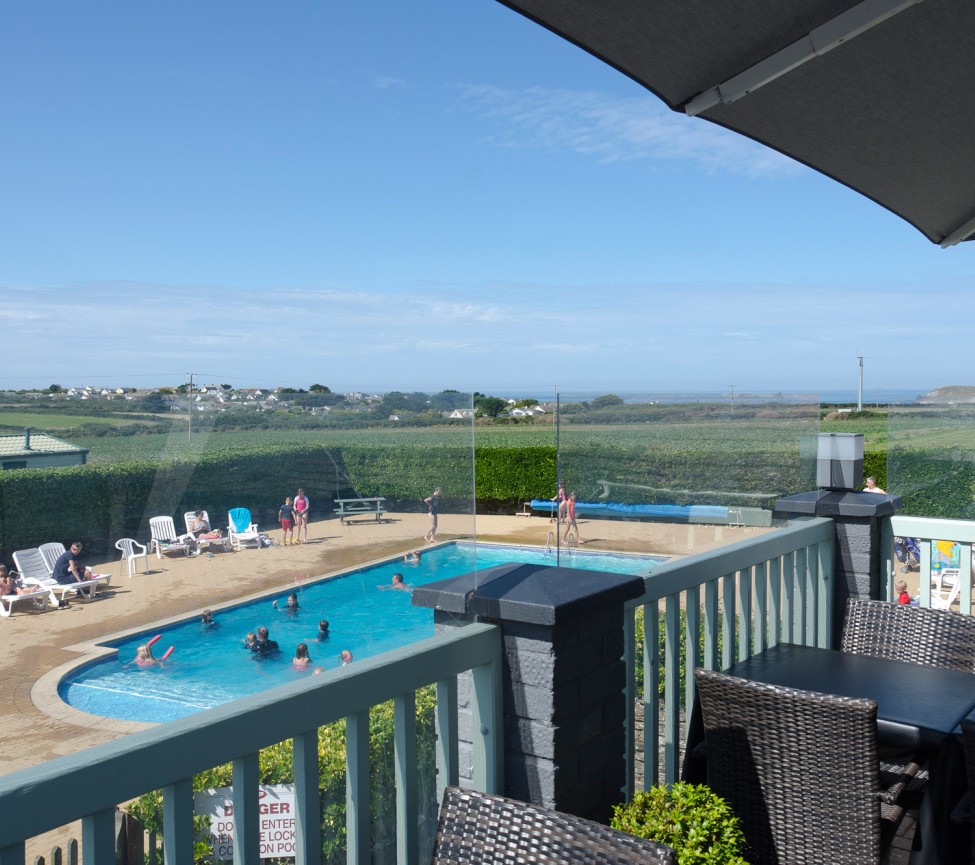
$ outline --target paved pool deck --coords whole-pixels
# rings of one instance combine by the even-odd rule
[[[149,572],[127,578],[119,561],[82,560],[95,571],[112,573],[111,585],[91,601],[73,601],[68,608],[32,612],[26,605],[0,623],[4,646],[0,658],[0,750],[5,755],[4,774],[117,738],[147,725],[86,716],[67,707],[56,698],[56,684],[67,668],[89,652],[102,637],[189,615],[255,594],[283,590],[295,583],[421,548],[429,520],[425,514],[395,513],[380,523],[365,517],[343,526],[337,518],[311,523],[308,544],[216,553],[212,556],[149,558]],[[580,519],[580,531],[588,548],[683,556],[765,533],[769,529]],[[438,541],[476,535],[481,540],[544,546],[551,526],[547,517],[477,516],[441,514]],[[267,532],[276,541],[281,541],[280,529]]]

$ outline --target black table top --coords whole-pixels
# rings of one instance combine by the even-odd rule
[[[780,644],[729,668],[726,672],[746,679],[807,690],[875,700],[878,705],[878,739],[881,743],[908,748],[937,748],[949,734],[956,730],[961,720],[975,711],[975,674],[792,644]]]

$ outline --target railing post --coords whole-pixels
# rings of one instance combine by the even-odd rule
[[[458,760],[458,731],[457,726],[458,692],[456,677],[436,683],[436,738],[437,796],[438,802],[442,802],[446,786],[454,786],[458,784],[459,775]]]
[[[259,774],[259,758],[257,752],[236,759],[232,762],[233,802],[235,825],[233,844],[233,858],[235,865],[258,865],[260,854]]]
[[[100,811],[82,818],[82,858],[84,862],[91,863],[114,862],[115,856],[115,808]]]
[[[481,692],[492,692],[496,674],[478,667],[473,672],[471,731],[473,740],[463,753],[488,770],[494,761],[508,796],[585,817],[608,819],[612,805],[618,802],[626,779],[625,739],[623,610],[625,602],[644,593],[644,578],[540,565],[509,564],[415,588],[412,603],[435,609],[436,628],[441,631],[479,620],[499,624],[505,644],[502,674],[503,711],[503,738],[495,721],[485,718]],[[502,741],[504,750],[503,773],[499,763]],[[490,783],[479,776],[471,779],[475,783]],[[474,746],[486,750],[479,756]]]
[[[350,715],[346,720],[346,809],[347,865],[362,865],[370,862],[370,798],[369,777],[370,773],[369,756],[369,710]]]
[[[192,865],[194,860],[193,803],[192,778],[186,778],[163,788],[163,853],[165,865]]]
[[[293,747],[293,761],[295,788],[295,841],[296,865],[310,865],[320,862],[322,853],[321,838],[320,786],[318,752],[318,728],[294,736]]]
[[[471,672],[471,710],[473,745],[473,779],[475,788],[487,793],[499,793],[503,788],[503,716],[501,702],[502,681],[499,664],[493,663],[474,668]]]
[[[417,763],[415,695],[412,691],[394,698],[394,768],[396,792],[397,848],[397,864],[402,865],[417,865],[419,852],[417,819],[418,809],[417,786],[415,782]]]

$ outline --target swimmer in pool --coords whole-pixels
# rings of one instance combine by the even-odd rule
[[[345,648],[340,654],[339,658],[341,662],[341,666],[345,666],[349,664],[353,660],[353,656],[351,651]]]
[[[419,563],[421,558],[421,554],[418,550],[414,550],[404,556],[403,559],[404,563],[413,564]]]
[[[297,668],[302,668],[310,664],[312,659],[310,657],[306,643],[302,642],[297,645],[295,655],[293,659],[293,665]]]
[[[138,666],[143,666],[161,665],[164,660],[168,659],[174,650],[174,646],[170,646],[163,656],[157,659],[153,656],[152,649],[152,645],[161,639],[161,634],[151,639],[145,644],[139,646],[134,661]]]
[[[296,615],[300,609],[297,594],[293,591],[288,597],[286,606],[284,607],[282,611],[289,615]],[[278,603],[276,599],[271,603],[274,608],[278,609]]]
[[[329,621],[322,619],[319,623],[318,633],[316,637],[318,642],[323,642],[329,639],[330,635],[329,628]]]
[[[204,630],[208,630],[216,628],[219,628],[219,623],[215,621],[211,610],[207,609],[203,611],[201,618],[201,624]]]
[[[256,641],[252,649],[254,653],[260,656],[268,655],[279,651],[279,644],[275,641],[270,639],[267,627],[262,626],[258,628]]]
[[[392,577],[390,586],[382,585],[376,587],[382,590],[395,590],[406,591],[408,592],[412,590],[412,585],[404,582],[403,574],[399,573],[394,573]]]
[[[245,637],[243,644],[243,648],[253,651],[256,644],[257,637],[254,632],[248,632]]]

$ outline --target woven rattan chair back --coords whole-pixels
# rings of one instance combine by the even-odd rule
[[[433,857],[433,865],[513,865],[527,863],[543,865],[622,865],[644,863],[651,865],[674,865],[677,856],[671,848],[614,830],[601,824],[513,800],[448,786],[442,804]]]
[[[699,668],[695,672],[707,744],[708,785],[727,801],[741,821],[749,848],[745,858],[754,865],[803,865],[807,863],[832,863],[836,865],[862,865],[879,862],[882,848],[880,788],[876,742],[876,703],[869,700],[848,698],[759,683]]]
[[[948,610],[937,610],[877,601],[854,599],[850,598],[847,604],[841,647],[844,652],[865,655],[969,672],[975,671],[975,617]]]

